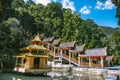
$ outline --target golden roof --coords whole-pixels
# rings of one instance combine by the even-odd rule
[[[37,44],[35,43],[40,44],[38,43],[42,44],[42,42],[38,35],[36,35],[34,39],[31,41],[33,45],[34,43]]]
[[[14,56],[15,57],[38,57],[49,58],[49,56],[45,55],[38,55],[30,53],[22,53],[22,54]]]
[[[42,46],[34,44],[32,44],[30,45],[20,49],[21,50],[38,50],[49,51],[48,49]]]

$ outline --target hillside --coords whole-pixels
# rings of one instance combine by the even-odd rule
[[[120,28],[114,28],[105,26],[101,26],[101,27],[106,35],[109,36],[110,36],[116,31],[120,29]]]

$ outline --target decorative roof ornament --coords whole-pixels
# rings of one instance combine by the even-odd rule
[[[43,39],[43,43],[52,42],[54,38],[54,36],[51,37],[47,38],[45,38]]]
[[[59,44],[60,40],[61,39],[58,39],[54,40],[52,44],[53,46],[57,46]]]
[[[41,46],[42,42],[40,38],[39,39],[39,34],[37,34],[33,40],[30,42],[33,44],[40,44]]]
[[[75,48],[71,50],[68,50],[73,53],[84,52],[85,45],[84,44],[82,45],[75,45]]]

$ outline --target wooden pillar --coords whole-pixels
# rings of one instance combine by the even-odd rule
[[[51,51],[53,51],[54,50],[52,44],[51,47]]]
[[[82,56],[78,55],[78,63],[80,66],[80,57]]]
[[[44,47],[44,43],[42,43],[43,48]]]
[[[101,55],[101,65],[102,69],[104,66],[103,61],[103,57]]]
[[[48,60],[49,59],[46,59],[45,66],[46,69],[48,69],[48,62],[47,64]]]
[[[49,42],[47,45],[49,50],[50,50],[50,47]]]
[[[43,51],[43,56],[45,53],[45,51]]]
[[[68,49],[66,50],[66,54],[68,57],[69,55],[67,52],[68,51],[70,50]]]
[[[23,66],[24,64],[24,58],[22,57],[21,61],[20,65],[21,63],[21,67],[25,67]]]
[[[24,58],[22,56],[21,64],[25,63],[23,62]]]
[[[109,63],[107,64],[109,68],[110,66],[110,61],[108,60],[107,62]]]
[[[54,62],[55,65],[55,54],[56,54],[55,50],[56,50],[54,46],[54,53],[53,51],[54,58],[53,62]]]
[[[56,49],[54,47],[54,58],[55,56],[55,51]]]
[[[29,52],[30,53],[33,51],[30,49]]]
[[[89,67],[91,67],[91,59],[89,55]]]
[[[52,60],[50,63],[50,68],[52,68]],[[54,64],[55,64],[55,63],[54,62]]]
[[[64,53],[66,56],[66,51],[67,51],[65,48]]]
[[[81,62],[83,62],[83,57],[79,58],[81,59]]]
[[[39,51],[37,49],[37,55]]]
[[[74,58],[73,52],[72,54],[72,58]]]
[[[17,67],[18,65],[17,61],[18,63],[18,58],[16,56],[16,62],[15,66]]]
[[[62,63],[62,58],[63,50],[61,48],[61,65]]]
[[[71,52],[69,52],[69,66],[71,65],[71,61],[70,63],[71,59]]]

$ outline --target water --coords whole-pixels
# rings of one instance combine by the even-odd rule
[[[47,74],[50,76],[39,76],[41,75],[37,76],[30,76],[29,74],[29,76],[21,74],[13,73],[4,73],[0,74],[0,80],[106,80],[101,76],[94,76],[90,75],[80,74],[76,76],[70,75],[66,75],[62,73],[62,77],[60,73],[51,73]]]

